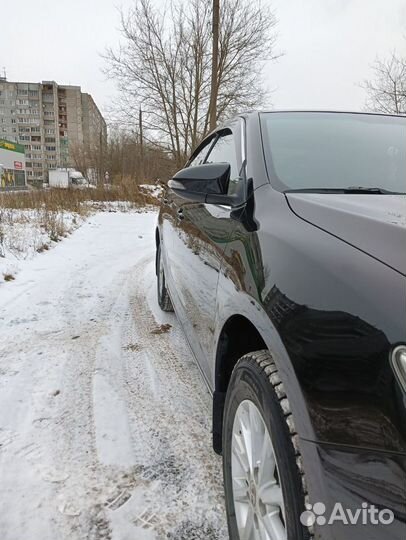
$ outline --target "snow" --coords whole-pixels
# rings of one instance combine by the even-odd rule
[[[48,250],[58,241],[65,236],[71,233],[83,222],[83,218],[78,214],[70,212],[49,212],[43,209],[33,210],[0,209],[0,285],[4,280],[5,276],[15,277],[26,260],[31,259],[41,252]]]
[[[163,190],[162,185],[158,184],[141,184],[139,187],[141,191],[143,191],[147,193],[156,198],[159,198],[162,194]]]
[[[155,213],[115,212],[96,213],[70,236],[48,251],[24,260],[14,281],[0,284],[0,540],[108,539],[113,540],[215,540],[226,539],[221,462],[211,449],[211,400],[175,316],[160,311],[155,298],[154,247]]]

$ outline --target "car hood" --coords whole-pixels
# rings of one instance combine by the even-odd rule
[[[301,218],[352,245],[401,273],[406,275],[406,196],[402,195],[350,194],[341,194],[287,193],[286,197],[293,212]]]

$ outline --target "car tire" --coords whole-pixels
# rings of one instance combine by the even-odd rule
[[[163,311],[168,312],[172,312],[174,311],[172,303],[166,285],[165,275],[162,257],[161,248],[161,244],[159,244],[157,248],[156,261],[157,287],[157,291],[158,301],[159,305]]]
[[[267,350],[247,354],[238,361],[233,371],[227,392],[223,422],[223,467],[227,515],[230,540],[255,539],[269,538],[273,540],[287,539],[308,540],[312,539],[311,530],[301,524],[300,517],[308,500],[305,478],[298,440],[288,399],[271,354]],[[246,528],[255,528],[248,535]]]

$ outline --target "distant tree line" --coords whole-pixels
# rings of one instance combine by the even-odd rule
[[[139,136],[136,132],[132,133],[112,128],[109,134],[109,143],[107,148],[106,161],[106,168],[109,172],[110,178],[113,183],[119,183],[133,181],[138,184],[145,182],[154,182],[160,180],[168,179],[176,170],[176,165],[172,157],[170,150],[161,145],[147,142],[141,146]]]
[[[109,129],[108,143],[101,146],[76,145],[70,146],[70,154],[75,168],[79,171],[92,183],[105,184],[105,172],[109,173],[109,181],[116,184],[131,181],[137,184],[145,182],[153,182],[159,179],[166,179],[177,170],[170,151],[165,145],[145,142],[141,145],[139,132],[134,131],[130,132],[117,126],[111,125]]]

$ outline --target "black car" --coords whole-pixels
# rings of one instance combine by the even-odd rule
[[[213,449],[223,455],[225,492],[230,538],[236,540],[404,540],[406,536],[406,117],[388,115],[326,112],[257,112],[241,115],[219,128],[202,142],[183,169],[169,181],[163,195],[156,232],[158,297],[162,310],[174,308],[213,397]]]

